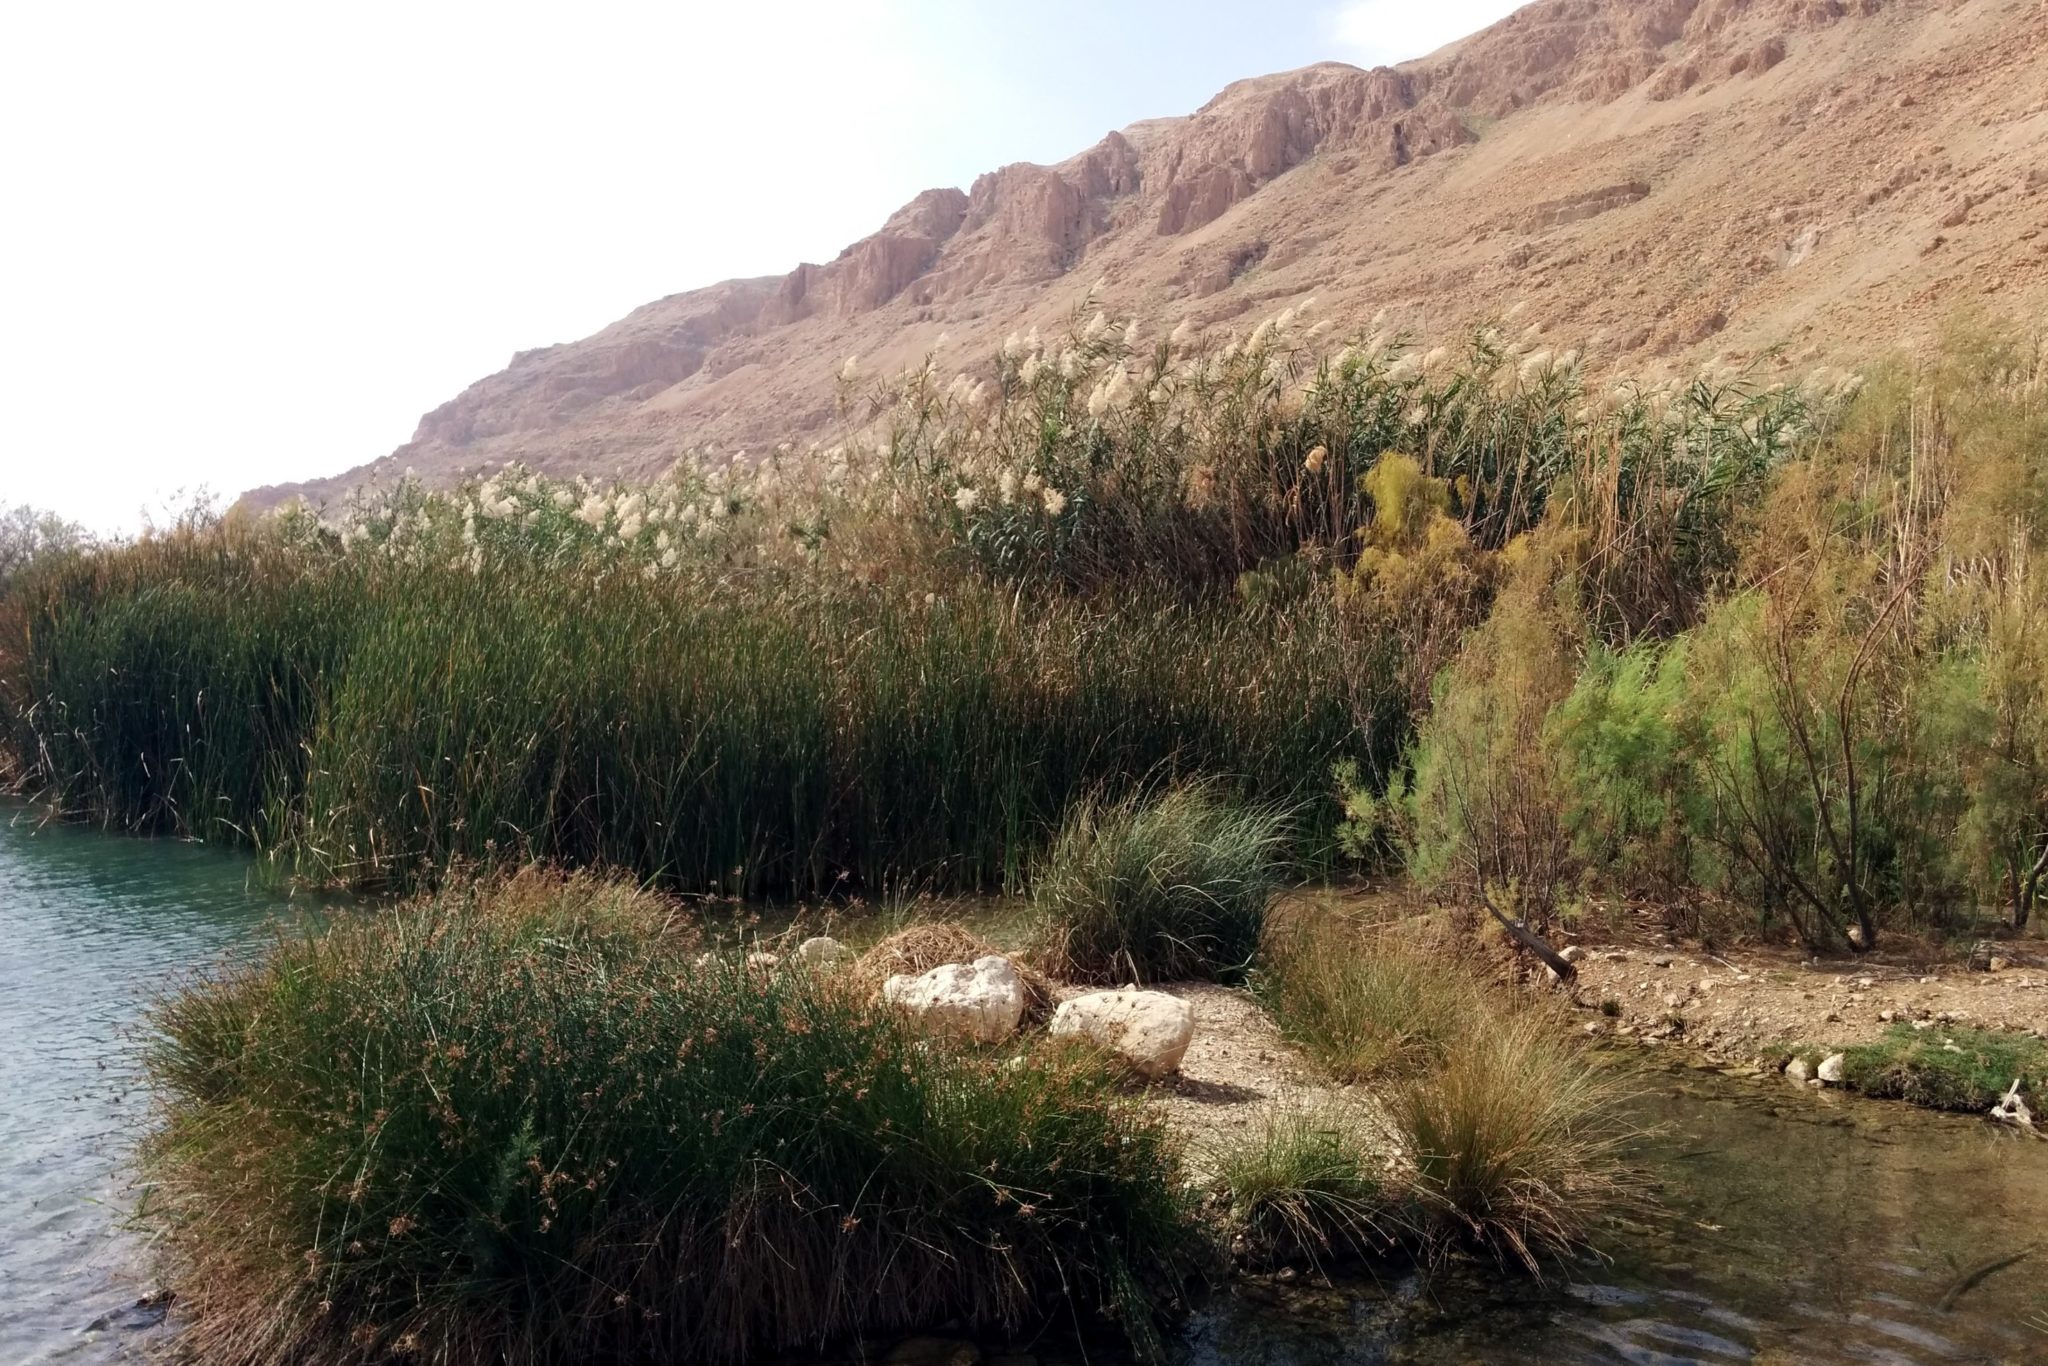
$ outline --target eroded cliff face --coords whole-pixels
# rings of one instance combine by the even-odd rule
[[[1098,279],[1108,304],[1170,325],[1184,314],[1216,326],[1314,292],[1339,319],[1387,310],[1415,330],[1442,335],[1520,301],[1562,337],[1618,364],[1753,355],[1784,342],[1792,360],[1914,340],[1968,301],[2015,314],[2048,300],[2048,5],[2041,0],[1543,0],[1420,62],[1368,71],[1332,62],[1234,83],[1192,115],[1132,125],[1057,166],[1011,165],[981,176],[968,190],[928,189],[829,263],[802,265],[783,278],[731,281],[651,303],[583,341],[526,352],[426,416],[409,444],[372,466],[320,484],[258,491],[253,501],[331,493],[372,470],[411,465],[431,479],[515,457],[560,472],[649,474],[689,447],[760,448],[822,436],[834,421],[833,376],[849,352],[882,370],[915,362],[945,332],[952,366],[972,369],[1015,327],[1056,328]]]

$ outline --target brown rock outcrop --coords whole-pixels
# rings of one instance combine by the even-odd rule
[[[1995,281],[1999,309],[2023,314],[2048,302],[2036,166],[2048,162],[2048,55],[2038,0],[1535,0],[1500,23],[1415,63],[1369,71],[1332,62],[1234,83],[1190,116],[1134,124],[1057,166],[1010,165],[960,189],[927,190],[834,260],[769,279],[731,281],[661,300],[578,342],[528,351],[425,416],[412,440],[369,470],[412,465],[430,479],[513,457],[562,472],[648,474],[694,446],[755,449],[828,434],[837,366],[851,352],[882,372],[914,363],[949,332],[948,365],[978,361],[1014,328],[1055,332],[1099,277],[1109,305],[1169,325],[1183,315],[1226,328],[1313,293],[1340,323],[1388,310],[1403,325],[1442,336],[1520,303],[1560,341],[1624,365],[1783,353],[1788,361],[1864,358],[1874,345],[1914,342]],[[342,488],[364,470],[317,484],[257,491],[253,503]]]

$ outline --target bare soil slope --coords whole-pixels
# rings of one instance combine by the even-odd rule
[[[2028,318],[2048,304],[2048,0],[1537,0],[1499,24],[1410,65],[1366,71],[1333,62],[1236,83],[1191,116],[1134,124],[1059,166],[1008,165],[969,188],[927,190],[828,265],[802,265],[785,277],[732,281],[656,301],[585,340],[523,353],[423,418],[413,439],[380,462],[316,484],[258,490],[252,502],[331,493],[372,473],[412,466],[430,480],[515,457],[557,473],[650,475],[690,447],[737,451],[826,437],[835,427],[834,377],[850,353],[872,372],[909,367],[946,337],[939,364],[972,371],[1016,328],[1057,329],[1099,280],[1102,302],[1169,327],[1183,317],[1229,327],[1315,295],[1325,316],[1360,322],[1385,308],[1392,323],[1437,339],[1519,303],[1562,344],[1635,369],[1781,352],[1786,365],[1922,343],[1968,306]]]

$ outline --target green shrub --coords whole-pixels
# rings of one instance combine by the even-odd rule
[[[1513,912],[1542,926],[1577,877],[1562,811],[1560,763],[1545,739],[1546,718],[1571,691],[1586,627],[1577,603],[1571,538],[1539,534],[1519,540],[1507,556],[1503,583],[1490,615],[1437,680],[1431,712],[1419,722],[1409,761],[1410,870],[1423,885],[1449,887],[1474,894],[1483,889],[1513,903]]]
[[[1032,876],[1032,901],[1037,920],[1036,953],[1053,976],[1084,982],[1240,980],[1249,967],[1281,876],[1288,839],[1286,817],[1274,810],[1233,804],[1211,785],[1194,785],[1108,802],[1085,800],[1074,808]]]
[[[1389,1182],[1384,1155],[1375,1153],[1364,1139],[1370,1127],[1359,1113],[1337,1108],[1296,1108],[1270,1113],[1251,1138],[1226,1146],[1217,1157],[1217,1180],[1228,1198],[1230,1225],[1235,1236],[1245,1240],[1241,1256],[1280,1262],[1361,1255],[1387,1250],[1395,1238],[1390,1212],[1398,1201],[1398,1183]]]
[[[336,923],[324,936],[284,939],[268,958],[196,983],[161,1007],[148,1061],[164,1112],[143,1159],[152,1194],[142,1214],[162,1238],[196,1355],[231,1366],[408,1359],[448,1366],[600,1360],[736,1362],[849,1337],[956,1321],[973,1330],[1014,1331],[1053,1310],[1102,1306],[1142,1340],[1151,1333],[1147,1293],[1173,1277],[1187,1237],[1174,1149],[1158,1122],[1072,1059],[1050,1054],[1022,1067],[917,1041],[886,1014],[805,971],[760,971],[732,955],[703,960],[663,904],[615,884],[534,874]]]

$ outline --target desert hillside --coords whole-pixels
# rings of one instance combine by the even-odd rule
[[[1436,338],[1518,303],[1557,340],[1614,365],[1647,368],[1778,351],[1780,365],[1852,357],[1923,340],[1970,306],[2024,317],[2048,302],[2048,9],[2043,0],[1538,0],[1497,25],[1412,64],[1366,71],[1333,62],[1235,83],[1190,116],[1134,124],[1057,166],[1007,165],[967,189],[928,189],[829,264],[799,266],[785,277],[730,281],[652,302],[585,340],[525,352],[423,417],[412,440],[381,460],[328,481],[258,490],[252,502],[327,496],[373,473],[412,466],[430,480],[515,457],[556,473],[648,475],[691,447],[738,451],[821,438],[835,427],[835,377],[850,354],[869,372],[905,368],[936,347],[942,367],[974,370],[1017,328],[1056,330],[1089,292],[1155,323],[1233,327],[1314,295],[1324,316],[1359,322],[1385,310],[1393,326]]]

